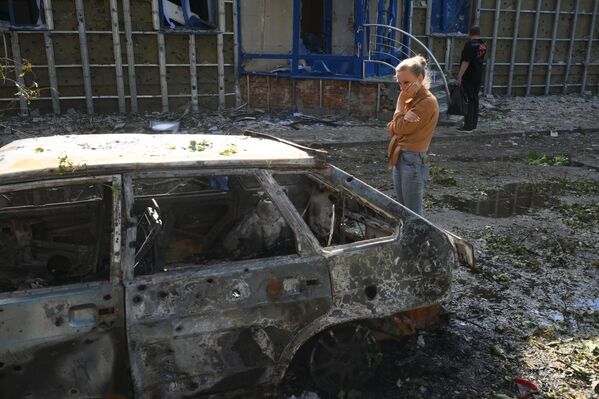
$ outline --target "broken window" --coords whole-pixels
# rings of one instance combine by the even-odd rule
[[[149,274],[168,270],[173,268],[199,264],[211,264],[285,255],[296,254],[295,238],[290,228],[271,199],[264,191],[254,176],[248,175],[212,176],[165,178],[147,178],[134,180],[134,213],[138,219],[135,271],[135,275]]]
[[[395,222],[389,217],[369,206],[360,198],[341,188],[337,188],[325,181],[310,175],[298,174],[279,174],[274,177],[285,190],[289,198],[316,237],[323,246],[338,245],[387,236],[391,236],[395,230]]]
[[[217,29],[217,5],[216,0],[160,0],[161,24],[162,28],[175,29],[210,30]]]
[[[8,27],[9,26],[39,26],[44,23],[43,18],[43,0],[8,0],[0,2],[0,26]]]
[[[330,53],[331,14],[331,2],[324,0],[301,0],[301,7],[300,30],[301,45],[304,51],[311,53]]]
[[[109,278],[112,231],[112,187],[96,183],[70,186],[32,189],[0,193],[0,285],[0,292],[5,292],[92,281],[107,281]]]

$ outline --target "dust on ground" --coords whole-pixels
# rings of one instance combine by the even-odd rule
[[[457,268],[454,274],[453,299],[444,305],[451,315],[449,324],[440,330],[423,332],[400,342],[387,342],[382,350],[383,360],[374,381],[358,390],[339,394],[336,398],[521,398],[514,376],[524,378],[538,384],[544,398],[599,398],[599,206],[599,101],[597,97],[569,96],[524,98],[484,98],[482,105],[479,131],[466,136],[457,132],[454,127],[439,127],[430,150],[432,157],[431,177],[426,192],[426,217],[439,226],[452,231],[471,241],[476,249],[478,269]],[[393,195],[391,180],[386,167],[384,121],[351,119],[346,116],[322,115],[315,117],[291,113],[269,114],[262,111],[241,109],[225,113],[210,112],[192,113],[187,110],[169,114],[123,115],[84,115],[71,111],[56,117],[33,114],[26,118],[5,115],[0,121],[0,145],[21,138],[60,134],[74,134],[150,132],[150,120],[179,121],[181,132],[194,133],[234,134],[249,129],[315,145],[326,145],[333,163],[388,194]],[[291,380],[284,389],[284,397],[325,398],[308,384],[299,386]]]

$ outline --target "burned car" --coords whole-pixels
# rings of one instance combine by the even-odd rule
[[[439,302],[450,295],[451,271],[458,259],[459,239],[424,220],[374,188],[327,163],[324,153],[269,137],[242,136],[121,134],[115,135],[55,136],[14,141],[0,149],[0,396],[10,398],[121,397],[152,398],[194,397],[249,389],[269,392],[281,381],[292,361],[302,352],[313,380],[324,391],[344,389],[368,377],[379,336],[402,335],[435,321]]]

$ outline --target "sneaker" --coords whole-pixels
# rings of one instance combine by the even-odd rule
[[[464,127],[460,127],[456,129],[459,131],[464,132],[471,132],[475,130],[476,129]]]

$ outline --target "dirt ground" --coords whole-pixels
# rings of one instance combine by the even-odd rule
[[[478,264],[474,271],[461,266],[454,273],[453,298],[444,305],[450,316],[449,324],[438,330],[423,332],[399,342],[387,342],[383,348],[383,360],[373,381],[359,390],[341,393],[336,398],[525,398],[513,378],[518,377],[534,382],[542,393],[535,398],[599,398],[599,101],[596,97],[554,96],[531,98],[488,98],[483,100],[479,130],[469,135],[460,134],[452,127],[439,127],[430,150],[432,156],[431,177],[426,190],[425,216],[434,223],[467,239],[475,246]],[[121,132],[148,132],[149,120],[178,120],[182,132],[228,134],[248,128],[314,145],[326,146],[332,163],[392,196],[391,178],[386,167],[384,121],[359,121],[343,116],[319,116],[328,123],[334,121],[336,128],[306,116],[289,114],[270,115],[259,111],[241,109],[233,113],[193,115],[183,111],[177,114],[130,116],[88,116],[71,112],[63,116],[3,117],[0,121],[0,145],[18,138],[54,134]],[[292,381],[283,389],[285,398],[325,399],[310,386],[298,386]]]

